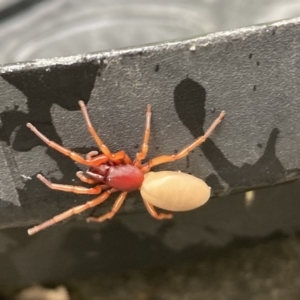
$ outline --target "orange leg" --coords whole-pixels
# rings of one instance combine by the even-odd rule
[[[96,164],[92,162],[90,162],[85,159],[80,155],[52,141],[51,141],[39,131],[38,132],[37,128],[30,123],[27,123],[27,127],[32,131],[44,142],[50,147],[65,155],[69,157],[75,161],[84,165],[91,166]]]
[[[103,154],[98,154],[98,152],[96,151],[92,151],[88,153],[87,152],[86,159],[90,165],[94,166],[98,166],[107,162],[108,162],[109,158]],[[125,164],[132,164],[132,161],[124,151],[120,151],[113,154],[114,158],[114,163],[119,164],[120,164],[123,162],[125,162]],[[98,155],[95,154],[97,153]]]
[[[98,151],[90,151],[86,156],[87,159],[90,164],[94,166],[98,166],[104,163],[108,162],[109,158],[103,154],[95,155],[94,157],[94,154]],[[132,162],[128,155],[123,150],[113,154],[114,157],[113,162],[117,164],[122,164],[120,163],[125,162],[125,164],[132,164]]]
[[[202,136],[197,139],[191,144],[186,147],[176,154],[172,155],[165,155],[159,156],[150,160],[148,163],[144,164],[142,168],[141,169],[144,173],[148,172],[151,168],[157,165],[169,162],[173,162],[174,161],[182,158],[186,156],[194,149],[198,146],[202,144],[210,135],[216,127],[221,121],[225,115],[225,111],[222,111],[219,116],[208,129],[203,136]]]
[[[85,204],[74,207],[60,214],[55,216],[51,219],[47,221],[28,230],[28,235],[32,235],[50,226],[54,225],[54,224],[63,220],[70,217],[75,214],[79,214],[89,208],[94,207],[100,204],[106,200],[111,194],[111,193],[116,191],[117,190],[111,189],[103,193],[99,196],[93,200],[86,202]]]
[[[96,180],[89,178],[88,177],[84,175],[82,171],[78,171],[77,173],[76,171],[76,176],[82,181],[89,184],[98,184],[96,183],[100,184]],[[103,186],[101,183],[101,190],[104,191],[102,190],[107,190],[109,187],[108,186],[103,184]]]
[[[110,159],[113,159],[113,155],[112,154],[108,148],[102,141],[96,132],[94,128],[91,123],[87,110],[85,104],[81,99],[79,102],[86,124],[87,128],[90,133],[101,151],[105,155]]]
[[[125,151],[122,150],[122,151],[117,152],[113,154],[114,158],[113,162],[117,162],[121,160],[122,160],[127,164],[132,164],[132,160],[130,158],[125,152]]]
[[[99,154],[99,152],[97,151],[90,151],[90,152],[86,154],[86,160],[93,160],[91,159]]]
[[[106,219],[110,219],[115,215],[122,205],[126,197],[127,193],[128,192],[124,192],[122,193],[121,193],[115,202],[113,206],[111,211],[107,213],[100,217],[91,217],[87,218],[87,222],[102,222],[106,220]]]
[[[37,177],[40,180],[51,189],[74,193],[79,194],[100,194],[102,190],[100,185],[98,185],[92,188],[87,188],[80,186],[65,185],[61,184],[57,184],[53,183],[48,180],[43,176],[40,174],[38,174]]]
[[[140,165],[141,160],[145,159],[146,156],[148,151],[148,144],[150,135],[151,111],[151,105],[149,104],[147,105],[146,120],[145,129],[143,142],[142,145],[141,152],[139,152],[136,154],[136,158],[134,164],[136,166]]]
[[[144,202],[144,203],[146,207],[147,210],[151,216],[159,220],[166,219],[170,219],[174,216],[172,214],[158,213],[156,211],[153,205],[145,201]]]
[[[96,132],[90,120],[85,103],[81,100],[79,103],[82,112],[86,123],[87,128],[90,133],[101,151],[108,159],[112,161],[116,161],[121,159],[125,161],[127,164],[132,163],[130,158],[128,156],[124,151],[121,151],[115,154],[112,154],[108,147],[106,146]]]
[[[82,171],[78,171],[77,173],[76,171],[76,176],[82,181],[89,184],[95,184],[98,182],[93,179],[89,178],[84,175]]]

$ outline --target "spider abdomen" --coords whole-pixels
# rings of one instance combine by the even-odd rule
[[[194,209],[206,203],[210,196],[211,190],[204,181],[191,175],[185,173],[170,171],[161,171],[159,172],[150,172],[145,174],[145,178],[141,187],[140,190],[142,196],[145,201],[157,207],[171,211],[185,211]]]
[[[118,166],[111,166],[107,175],[104,179],[104,183],[113,188],[115,188],[119,190],[128,192],[131,191],[136,190],[140,188],[144,179],[144,175],[142,171],[136,167],[132,165],[120,165]]]

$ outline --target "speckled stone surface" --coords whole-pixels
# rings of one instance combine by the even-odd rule
[[[50,139],[81,153],[86,153],[96,148],[85,127],[78,104],[79,98],[87,102],[92,122],[105,142],[113,152],[124,149],[133,157],[142,140],[146,106],[149,102],[153,108],[152,130],[148,157],[174,153],[200,136],[222,109],[227,112],[225,119],[206,142],[187,157],[172,164],[163,165],[156,169],[180,170],[204,179],[212,188],[213,195],[220,195],[272,185],[299,178],[298,150],[300,142],[300,131],[298,127],[299,91],[298,79],[300,57],[298,53],[300,18],[264,26],[259,26],[212,34],[194,39],[132,49],[41,60],[2,66],[0,70],[0,82],[1,102],[0,109],[1,125],[0,132],[2,165],[0,227],[12,227],[39,222],[76,204],[82,203],[88,198],[50,190],[36,179],[36,174],[41,172],[55,182],[70,184],[80,184],[75,174],[79,167],[68,158],[45,146],[26,126],[26,122],[31,122]],[[123,211],[139,212],[140,198],[137,193],[131,193]]]

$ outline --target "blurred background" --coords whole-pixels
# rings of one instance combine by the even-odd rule
[[[300,218],[295,208],[299,201],[300,183],[294,182],[280,186],[262,189],[252,193],[234,195],[212,200],[205,209],[207,217],[212,216],[213,206],[224,205],[224,215],[217,217],[228,220],[228,226],[222,230],[213,226],[199,230],[202,216],[200,212],[192,212],[178,217],[170,233],[167,226],[155,225],[149,226],[143,215],[123,216],[100,232],[96,226],[78,222],[50,229],[47,234],[28,239],[25,228],[1,229],[0,234],[0,299],[98,299],[296,299],[300,299],[300,238],[298,234],[300,227]],[[205,0],[166,1],[108,0],[22,0],[0,0],[0,64],[12,63],[40,58],[61,57],[89,52],[115,49],[179,39],[185,39],[209,33],[259,24],[300,16],[300,2],[295,0],[252,0]],[[240,208],[232,212],[226,205],[226,201]]]
[[[89,0],[83,1],[73,0],[0,0],[0,54],[0,64],[43,58],[66,56],[88,52],[108,50],[160,42],[177,39],[184,39],[209,33],[296,17],[300,15],[300,2],[296,0],[255,0],[251,1],[235,0],[174,0],[170,1],[148,0]]]

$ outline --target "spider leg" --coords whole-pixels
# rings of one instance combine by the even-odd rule
[[[94,184],[99,183],[93,179],[87,177],[87,175],[86,177],[82,171],[78,171],[77,173],[76,171],[76,176],[82,181],[89,184]]]
[[[76,171],[76,176],[82,181],[89,184],[99,184],[99,182],[91,178],[86,177],[82,171],[78,171],[77,173]],[[109,188],[107,185],[101,184],[101,188],[103,190],[101,191],[106,190]]]
[[[91,162],[85,159],[80,155],[50,140],[44,135],[34,126],[30,123],[27,123],[27,127],[33,132],[44,142],[50,147],[65,155],[69,157],[73,160],[81,164],[89,166],[94,165],[96,164],[93,162]]]
[[[141,169],[144,173],[148,172],[151,168],[157,165],[169,162],[173,162],[174,161],[182,158],[186,156],[194,149],[198,146],[202,144],[210,135],[216,127],[221,121],[225,115],[225,111],[222,111],[218,117],[212,124],[205,133],[205,134],[197,139],[191,144],[184,148],[179,152],[177,154],[171,155],[163,155],[156,157],[152,159],[147,163],[143,165]]]
[[[58,215],[57,215],[41,224],[33,227],[28,230],[28,235],[32,235],[50,226],[54,225],[54,224],[63,220],[70,217],[75,214],[79,214],[87,209],[98,205],[105,201],[111,194],[111,193],[116,191],[115,189],[111,189],[101,194],[101,195],[94,199],[85,203],[86,204],[76,206]]]
[[[156,219],[160,220],[165,219],[170,219],[174,216],[172,214],[158,213],[157,212],[152,204],[148,203],[149,202],[144,201],[144,203],[146,207],[146,208],[150,215]]]
[[[87,153],[86,156],[86,160],[93,160],[91,159],[99,154],[99,152],[97,151],[91,151]]]
[[[40,180],[51,189],[56,190],[64,191],[66,192],[70,192],[78,194],[100,194],[102,190],[101,186],[99,185],[96,186],[92,188],[85,188],[87,187],[69,185],[59,184],[53,183],[48,180],[43,176],[40,174],[38,174],[37,177]]]
[[[127,155],[125,151],[122,150],[122,151],[117,152],[113,154],[114,158],[113,161],[116,162],[120,161],[120,160],[125,162],[125,164],[132,164],[132,162],[131,158]]]
[[[121,159],[125,161],[127,164],[132,163],[130,158],[128,156],[124,151],[117,152],[116,154],[112,154],[108,147],[105,145],[99,136],[96,132],[90,120],[85,103],[81,100],[79,103],[82,112],[86,123],[87,128],[97,145],[101,151],[109,160],[113,161],[113,162]]]
[[[106,219],[110,219],[115,215],[122,205],[126,197],[127,193],[128,192],[124,192],[122,193],[121,193],[115,202],[113,206],[111,211],[107,213],[100,217],[91,217],[87,218],[87,222],[102,222],[106,220]]]
[[[147,106],[146,119],[144,135],[141,151],[136,154],[136,158],[134,162],[135,167],[136,166],[139,166],[141,161],[141,160],[145,159],[146,156],[148,151],[148,144],[150,135],[151,119],[151,106],[149,103]]]

